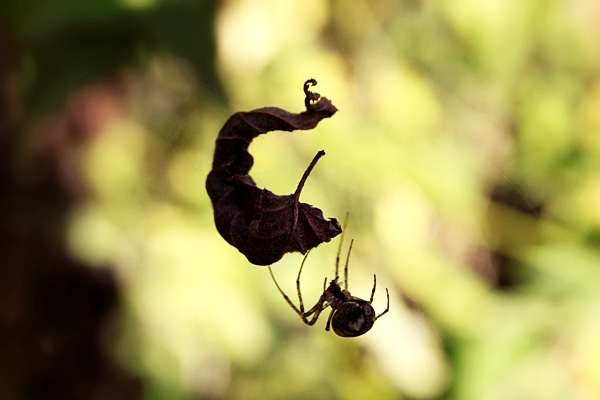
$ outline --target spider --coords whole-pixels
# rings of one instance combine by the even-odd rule
[[[348,290],[348,264],[353,244],[352,239],[349,248],[344,270],[344,290],[339,284],[339,264],[345,228],[342,235],[336,259],[336,278],[326,287],[327,278],[325,278],[322,294],[316,304],[309,310],[305,312],[300,287],[300,276],[309,252],[304,257],[297,277],[296,284],[299,300],[299,308],[297,308],[279,286],[269,265],[269,271],[276,286],[286,301],[300,317],[304,323],[310,326],[315,324],[321,312],[330,306],[332,310],[327,321],[325,330],[329,332],[330,326],[339,337],[356,337],[362,335],[371,329],[377,319],[381,317],[389,311],[389,292],[386,287],[387,301],[387,308],[377,316],[371,304],[372,304],[376,288],[376,275],[374,275],[374,284],[369,301],[352,296]]]

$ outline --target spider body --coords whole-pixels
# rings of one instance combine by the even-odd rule
[[[334,311],[331,321],[331,326],[333,330],[338,336],[345,337],[354,337],[362,335],[371,329],[375,321],[375,312],[372,306],[366,301],[361,299],[357,299],[343,304],[341,307]]]
[[[296,283],[299,300],[299,308],[295,306],[289,298],[282,290],[277,283],[270,267],[269,271],[274,282],[286,301],[301,318],[304,323],[310,326],[315,324],[321,312],[330,306],[331,310],[325,329],[329,331],[331,327],[339,337],[357,337],[369,331],[373,326],[375,321],[389,311],[389,292],[386,287],[387,299],[387,308],[377,316],[372,306],[376,285],[376,278],[374,274],[374,283],[369,302],[351,295],[347,288],[348,284],[348,263],[353,243],[351,240],[344,271],[345,275],[344,290],[338,282],[339,261],[343,240],[343,233],[336,261],[336,278],[330,282],[329,286],[325,287],[326,279],[324,283],[323,293],[315,305],[310,310],[305,311],[300,289],[300,275],[308,254],[306,254],[301,264]]]

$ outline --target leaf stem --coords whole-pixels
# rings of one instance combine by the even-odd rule
[[[308,177],[313,169],[320,158],[326,154],[324,150],[320,150],[315,156],[306,170],[303,175],[294,194],[296,198],[297,199],[298,199],[305,183]]]

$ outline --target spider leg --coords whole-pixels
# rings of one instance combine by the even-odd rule
[[[300,306],[300,310],[304,315],[304,307],[300,286],[300,276],[305,262],[310,252],[310,250],[309,249],[304,257],[301,264],[298,274],[296,282],[297,290],[299,301]]]
[[[300,288],[300,276],[305,262],[307,258],[310,251],[310,249],[306,254],[301,264],[297,278],[296,282],[298,295],[300,304],[300,310],[302,314],[301,316],[303,320],[307,325],[312,326],[317,320],[321,312],[327,306],[322,306],[325,299],[323,295],[319,298],[318,302],[309,311],[305,312],[303,301]],[[327,280],[325,277],[323,293],[325,293],[325,285]],[[312,315],[312,319],[308,320],[308,317]]]
[[[387,299],[387,306],[385,310],[375,318],[375,321],[379,318],[385,314],[389,311],[389,292],[387,288],[386,287]]]
[[[272,278],[277,288],[286,301],[290,306],[300,317],[304,323],[311,326],[315,323],[319,316],[322,310],[326,308],[328,305],[323,306],[325,299],[323,295],[319,298],[317,303],[307,312],[302,311],[296,307],[293,303],[280,287],[277,282],[272,271],[271,267],[269,266],[269,271]],[[312,315],[312,317],[309,321],[308,317]]]
[[[353,242],[354,240],[352,238],[349,248],[345,265],[344,274],[345,279],[344,282],[345,290],[348,291],[348,265],[351,252],[353,246]]]
[[[345,234],[345,232],[349,217],[349,213],[346,213],[341,235],[340,239],[340,243],[337,254],[336,259],[335,274],[336,278],[339,274],[338,275],[339,269],[339,264],[341,252]]]
[[[370,299],[369,304],[372,304],[373,301],[376,288],[376,275],[374,275],[374,285],[372,290]]]
[[[326,331],[329,331],[330,329],[331,321],[335,310],[333,309],[332,309],[327,321],[326,327]]]
[[[320,314],[328,305],[329,304],[323,305],[324,300],[325,301],[323,296],[321,296],[318,303],[310,310],[304,314],[305,316],[303,319],[307,325],[311,326],[315,324]],[[306,318],[312,314],[314,314],[310,320],[306,320],[308,319]]]
[[[276,280],[272,271],[272,270],[270,265],[268,268],[273,281],[275,284],[277,288],[286,301],[299,316],[304,320],[304,313],[299,310],[291,301],[288,296],[284,293],[278,284]]]

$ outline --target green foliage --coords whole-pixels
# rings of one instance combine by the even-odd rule
[[[600,227],[600,52],[599,9],[593,0],[572,2],[497,0],[400,1],[292,0],[164,1],[86,1],[41,2],[28,11],[15,0],[1,6],[23,51],[20,88],[28,100],[22,120],[35,128],[40,118],[72,111],[91,86],[89,114],[75,114],[86,120],[107,109],[73,156],[90,195],[72,211],[67,235],[73,254],[90,264],[114,268],[123,279],[125,305],[117,354],[124,364],[146,378],[148,398],[320,398],[585,399],[600,398],[600,250],[598,238]],[[318,92],[330,98],[341,111],[311,132],[273,133],[254,141],[250,149],[256,161],[251,174],[260,186],[277,193],[291,193],[313,155],[322,148],[327,151],[305,187],[301,199],[340,219],[350,211],[347,235],[356,239],[350,265],[350,289],[354,295],[368,299],[373,272],[377,274],[379,289],[373,305],[378,312],[385,307],[384,287],[391,289],[391,311],[365,336],[351,341],[324,332],[324,322],[306,328],[280,296],[265,269],[252,266],[217,234],[204,184],[218,131],[230,113],[271,105],[295,111],[303,110],[302,82],[311,77],[319,81]],[[307,304],[319,297],[324,276],[332,279],[337,242],[313,250],[303,271],[302,288]],[[295,301],[295,279],[302,257],[288,254],[273,267],[284,290]],[[104,86],[118,84],[120,96],[101,97]]]

